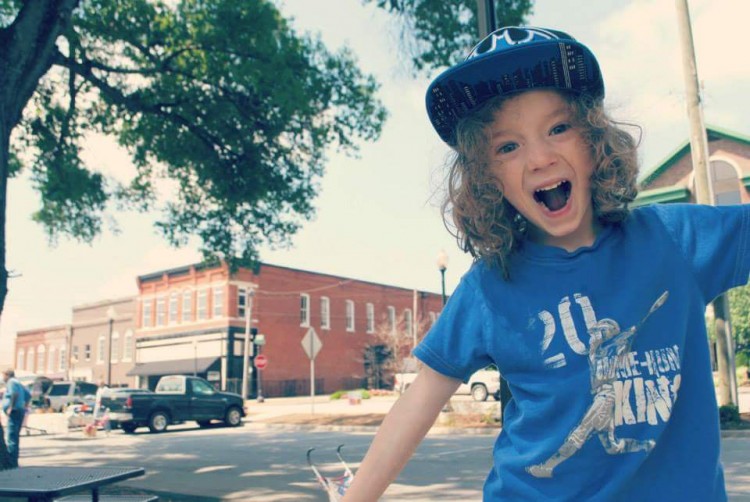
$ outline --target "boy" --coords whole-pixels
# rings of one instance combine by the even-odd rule
[[[636,197],[636,147],[634,139],[608,117],[603,108],[604,84],[594,54],[567,34],[549,29],[512,27],[499,29],[477,45],[465,62],[447,70],[433,81],[427,93],[428,115],[441,138],[453,148],[445,210],[452,216],[459,245],[476,258],[435,325],[414,352],[426,366],[386,417],[344,501],[376,500],[399,473],[461,381],[488,364],[496,363],[514,394],[505,411],[504,426],[493,450],[494,462],[484,486],[484,500],[726,501],[722,467],[719,461],[719,425],[704,322],[705,305],[724,290],[747,282],[750,269],[750,211],[747,207],[655,206],[628,211],[628,204]]]

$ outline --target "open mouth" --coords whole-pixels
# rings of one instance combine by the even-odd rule
[[[552,212],[558,211],[566,206],[569,199],[572,187],[571,183],[566,180],[562,180],[551,185],[537,189],[534,193],[534,198],[536,202],[542,205],[548,210]]]

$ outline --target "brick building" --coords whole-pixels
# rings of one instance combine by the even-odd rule
[[[69,349],[68,343],[69,325],[58,325],[19,332],[16,339],[15,358],[15,368],[17,372],[49,375],[52,378],[62,379],[67,378],[67,356]]]
[[[137,296],[97,302],[73,307],[71,324],[20,331],[16,338],[16,369],[60,380],[78,380],[122,386],[154,387],[160,376],[173,373],[194,374],[206,378],[218,388],[237,392],[241,391],[246,314],[252,313],[252,329],[265,337],[261,350],[270,363],[262,373],[262,392],[266,396],[307,394],[310,388],[310,362],[301,344],[302,337],[313,327],[323,346],[315,360],[317,394],[366,385],[389,384],[389,375],[377,373],[378,382],[373,382],[372,358],[367,353],[382,344],[376,332],[387,329],[406,340],[399,358],[407,357],[409,349],[435,321],[442,306],[440,295],[336,276],[265,264],[255,270],[241,269],[232,275],[225,264],[214,266],[196,264],[139,276]],[[257,396],[258,370],[249,377],[249,395]],[[251,369],[257,350],[257,345],[249,347]]]
[[[132,297],[113,299],[73,307],[71,324],[21,331],[16,335],[16,370],[46,376],[55,380],[79,380],[97,383],[106,382],[113,386],[131,386],[134,380],[126,375],[133,365],[134,337],[134,316],[135,303]]]
[[[750,203],[750,139],[739,134],[708,125],[707,130],[710,170],[714,179],[714,188],[717,198],[717,204]],[[684,202],[696,202],[694,190],[693,168],[689,141],[685,142],[656,167],[641,183],[641,191],[634,205],[645,205],[653,203]]]
[[[139,290],[136,338],[136,364],[128,374],[138,378],[137,385],[152,387],[162,375],[170,373],[196,374],[213,382],[216,387],[237,392],[241,391],[246,314],[252,312],[252,326],[266,339],[261,351],[268,358],[268,367],[261,373],[263,395],[272,396],[305,394],[310,386],[310,362],[300,342],[312,326],[322,343],[322,348],[315,360],[316,392],[325,393],[361,385],[368,376],[366,350],[377,342],[374,331],[384,323],[410,338],[420,338],[435,319],[442,306],[440,295],[261,263],[255,271],[240,269],[232,275],[226,264],[217,266],[192,265],[137,277]],[[250,396],[257,393],[257,371],[250,374],[249,384]],[[254,360],[254,345],[249,350]]]

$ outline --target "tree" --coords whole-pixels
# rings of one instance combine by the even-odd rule
[[[736,354],[743,354],[743,358],[746,362],[750,354],[750,285],[740,286],[729,291],[729,297],[731,318],[732,324],[731,323],[732,334],[736,344],[735,348]]]
[[[313,204],[329,147],[355,154],[358,139],[376,140],[387,113],[375,96],[378,86],[373,77],[362,74],[350,52],[330,53],[318,38],[296,34],[269,0],[198,0],[166,1],[132,0],[0,0],[0,179],[2,183],[0,313],[6,293],[4,222],[7,177],[27,167],[42,199],[42,207],[33,215],[53,240],[64,234],[88,243],[102,230],[102,216],[109,202],[144,211],[155,208],[158,196],[155,186],[159,179],[171,179],[178,188],[177,198],[159,207],[164,213],[158,227],[172,245],[184,244],[190,236],[198,236],[206,259],[225,259],[234,265],[254,262],[259,243],[281,244],[314,214]],[[121,187],[81,161],[80,151],[90,131],[114,136],[131,154],[137,171],[131,183]]]
[[[393,324],[386,315],[376,325],[373,333],[369,334],[367,344],[364,351],[364,360],[365,372],[368,379],[368,387],[373,388],[379,388],[391,379],[395,373],[415,372],[417,368],[416,360],[409,355],[414,345],[414,339],[408,328],[409,324],[404,313]],[[416,324],[418,343],[428,330],[428,322],[425,318]]]
[[[400,23],[400,50],[405,53],[416,72],[426,72],[451,65],[463,60],[468,52],[478,41],[477,0],[363,0],[364,3],[374,3],[379,7],[393,13]],[[525,19],[532,11],[532,0],[494,0],[495,14],[499,26],[510,26],[524,24]]]
[[[143,211],[160,208],[164,216],[157,226],[171,244],[182,245],[193,235],[200,239],[205,259],[224,259],[234,266],[255,262],[259,243],[281,244],[314,214],[313,200],[318,191],[328,148],[355,155],[359,141],[378,138],[387,113],[376,97],[377,82],[360,71],[353,55],[345,49],[332,54],[317,37],[297,34],[269,0],[117,0],[0,0],[0,271],[0,314],[7,294],[5,215],[8,178],[27,168],[43,204],[32,217],[44,227],[52,241],[64,234],[88,243],[101,231],[103,213],[112,204]],[[131,183],[121,187],[81,160],[80,151],[91,132],[112,136],[131,153],[136,171]],[[159,207],[156,186],[160,179],[172,180],[178,195]]]

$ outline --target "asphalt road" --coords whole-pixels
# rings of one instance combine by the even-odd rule
[[[320,501],[327,500],[306,463],[305,451],[315,446],[314,458],[325,475],[336,476],[343,471],[335,456],[336,445],[344,443],[343,453],[351,468],[356,468],[371,441],[372,433],[280,430],[252,424],[237,429],[215,428],[202,430],[192,425],[178,426],[163,434],[154,435],[144,431],[130,436],[115,430],[109,437],[82,439],[80,435],[22,437],[21,465],[136,465],[146,468],[146,476],[118,484],[118,491],[141,490],[160,495],[160,500],[183,502],[225,500],[281,501],[289,500]],[[493,435],[452,434],[427,436],[398,480],[382,500],[399,501],[481,500],[481,488],[489,464]],[[731,501],[750,502],[750,435],[723,439],[723,459],[727,475]]]

